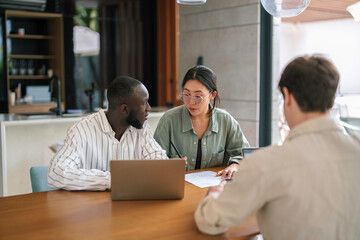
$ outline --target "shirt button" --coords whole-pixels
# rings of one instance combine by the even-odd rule
[[[204,141],[203,145],[205,146],[206,144]]]
[[[193,162],[196,160],[192,159],[192,163]]]
[[[196,142],[193,143],[196,145]]]

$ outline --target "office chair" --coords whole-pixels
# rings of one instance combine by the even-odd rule
[[[339,117],[340,123],[344,128],[348,134],[352,134],[360,138],[360,118],[344,117]]]
[[[48,186],[47,180],[47,176],[48,166],[35,166],[30,168],[30,174],[32,190],[33,193],[47,191],[56,190]]]

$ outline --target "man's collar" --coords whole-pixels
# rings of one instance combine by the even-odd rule
[[[102,109],[99,110],[99,115],[101,119],[101,123],[103,124],[100,124],[101,128],[104,133],[110,133],[114,132],[108,120],[104,110]]]
[[[311,133],[329,131],[342,131],[342,129],[328,116],[321,116],[323,117],[318,117],[308,120],[305,121],[297,125],[293,128],[291,130],[289,133],[288,137],[286,139],[287,141],[301,135]]]

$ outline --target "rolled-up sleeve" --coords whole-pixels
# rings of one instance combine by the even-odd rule
[[[168,156],[166,155],[166,151],[162,149],[162,148],[154,138],[149,125],[147,122],[144,125],[144,131],[142,140],[142,147],[143,145],[142,151],[142,155],[143,159],[168,159]]]

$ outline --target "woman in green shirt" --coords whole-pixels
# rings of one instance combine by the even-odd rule
[[[167,153],[169,158],[175,158],[179,157],[175,150],[171,145],[170,141],[172,141],[179,151],[181,155],[187,157],[187,164],[186,169],[190,170],[221,166],[228,166],[217,174],[226,177],[231,178],[233,172],[237,171],[237,166],[242,158],[241,149],[249,145],[237,121],[227,112],[216,107],[220,103],[216,82],[216,76],[210,68],[199,65],[188,70],[182,82],[182,92],[180,96],[184,104],[168,111],[163,115],[158,124],[154,134],[154,138]]]

